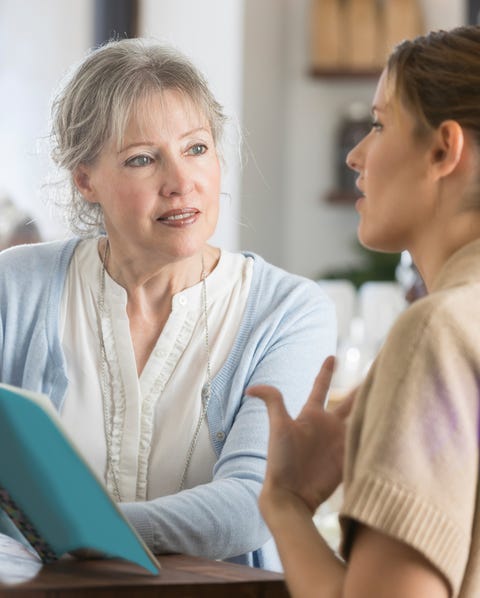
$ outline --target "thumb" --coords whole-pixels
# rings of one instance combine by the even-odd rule
[[[257,385],[247,388],[246,393],[249,396],[254,396],[264,401],[271,421],[284,419],[290,417],[286,409],[282,395],[278,389],[274,387],[266,385]]]
[[[345,419],[349,416],[353,406],[359,388],[356,388],[348,394],[338,405],[332,412],[337,416],[341,418],[341,419]]]

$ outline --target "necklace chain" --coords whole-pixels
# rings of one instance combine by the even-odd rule
[[[113,431],[113,420],[109,405],[114,404],[112,392],[111,374],[104,341],[102,320],[106,313],[105,304],[106,269],[110,242],[106,239],[99,279],[99,287],[98,306],[100,314],[99,332],[100,346],[100,378],[102,394],[104,422],[106,442],[106,456],[107,464],[106,469],[108,481],[109,471],[112,480],[114,497],[118,502],[122,502],[117,473],[113,465],[112,453]],[[177,491],[184,490],[186,479],[193,455],[199,439],[201,428],[206,418],[211,396],[211,383],[212,379],[211,370],[210,349],[208,319],[208,304],[206,278],[207,276],[203,253],[201,259],[202,306],[204,330],[204,337],[206,357],[206,381],[202,388],[201,395],[201,409],[194,433],[187,452],[184,467]]]
[[[178,490],[183,490],[185,485],[186,478],[191,461],[199,438],[201,427],[206,417],[207,412],[211,396],[211,372],[210,349],[209,339],[207,298],[206,273],[203,253],[201,257],[202,269],[201,277],[202,285],[202,295],[205,347],[207,363],[206,374],[207,380],[202,388],[201,395],[202,404],[201,409],[195,430],[188,450],[182,475]]]

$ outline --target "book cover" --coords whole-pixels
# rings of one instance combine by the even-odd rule
[[[0,510],[0,531],[15,538],[15,529],[21,532],[16,539],[27,540],[45,563],[58,559],[64,554],[79,551],[85,555],[106,558],[122,558],[138,564],[153,574],[159,574],[160,565],[114,503],[103,484],[71,443],[52,404],[46,396],[0,383]]]

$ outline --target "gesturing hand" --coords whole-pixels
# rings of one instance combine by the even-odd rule
[[[316,379],[311,393],[301,412],[295,420],[290,417],[285,407],[281,393],[274,387],[259,385],[247,389],[247,394],[261,398],[266,403],[270,421],[270,433],[266,475],[262,495],[267,501],[302,500],[313,515],[318,506],[329,497],[341,481],[342,474],[345,432],[345,419],[349,413],[353,400],[353,393],[332,412],[325,411],[324,406],[334,367],[334,357],[327,357]]]

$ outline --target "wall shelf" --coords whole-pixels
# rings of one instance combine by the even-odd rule
[[[355,192],[347,190],[333,190],[328,192],[325,198],[327,202],[339,205],[349,205],[353,206],[357,199],[361,197],[360,193]]]
[[[381,69],[334,69],[316,68],[314,67],[309,70],[309,75],[314,78],[334,80],[345,79],[355,79],[374,80],[379,78],[381,74]]]

